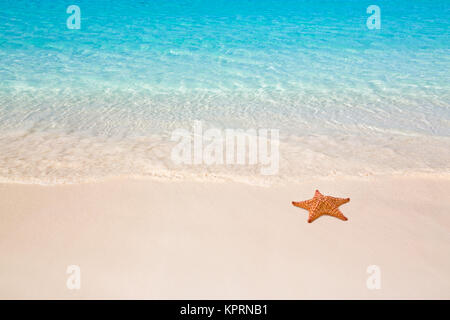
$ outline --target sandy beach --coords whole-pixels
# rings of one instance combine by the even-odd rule
[[[52,1],[0,1],[0,242],[0,299],[61,299],[262,300],[289,299],[450,299],[450,1],[446,0],[422,1],[242,1],[212,0],[84,1]],[[294,306],[293,310],[300,315],[305,308]],[[270,312],[264,312],[271,317],[286,318]]]
[[[283,186],[260,187],[236,183],[171,182],[121,179],[92,183],[53,186],[0,184],[0,298],[67,299],[129,298],[172,299],[389,299],[394,298],[417,299],[450,299],[450,179],[429,177],[371,177],[355,178],[311,179]],[[312,198],[316,188],[324,194],[339,197],[350,197],[351,201],[340,208],[349,219],[345,222],[325,215],[309,225],[306,211],[292,206],[290,202]],[[68,265],[78,265],[81,269],[81,290],[69,290],[66,286]],[[382,286],[377,290],[369,290],[366,284],[369,275],[366,269],[371,265],[379,266]]]

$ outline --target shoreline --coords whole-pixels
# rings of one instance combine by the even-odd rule
[[[337,134],[333,135],[310,135],[285,137],[275,144],[273,139],[258,139],[258,148],[254,148],[256,136],[243,135],[220,143],[209,141],[206,134],[211,128],[204,126],[205,134],[203,143],[195,142],[191,135],[175,141],[163,135],[147,137],[123,138],[92,136],[77,133],[69,134],[42,131],[7,134],[0,138],[0,150],[4,151],[0,156],[0,183],[72,184],[90,182],[96,182],[119,178],[196,181],[209,182],[213,181],[242,182],[255,185],[293,183],[299,180],[333,177],[337,178],[378,176],[422,176],[429,175],[450,177],[450,168],[446,159],[450,159],[450,138],[440,137],[373,134],[373,129],[365,130],[363,136]],[[232,148],[226,147],[230,141]],[[195,148],[197,144],[204,148]],[[220,147],[215,149],[216,144]]]
[[[388,299],[396,298],[415,299],[450,299],[450,259],[448,252],[450,241],[450,180],[438,178],[402,177],[311,179],[293,184],[264,187],[230,182],[217,183],[180,181],[176,183],[141,179],[117,179],[93,183],[48,186],[0,183],[0,248],[3,258],[0,267],[0,298],[119,299],[140,298],[159,299]],[[349,220],[344,222],[329,216],[321,217],[311,224],[307,224],[307,211],[292,206],[290,202],[311,199],[316,188],[324,194],[352,199],[340,209]],[[81,290],[68,290],[66,268],[70,265],[79,265],[81,269]],[[381,290],[369,290],[366,286],[369,265],[379,265],[381,272]]]
[[[420,170],[406,170],[395,172],[371,172],[352,174],[337,173],[325,175],[309,175],[299,176],[273,175],[239,175],[245,171],[213,171],[220,168],[229,168],[229,166],[222,165],[216,166],[212,166],[212,171],[206,171],[207,166],[202,165],[205,171],[184,171],[175,169],[170,170],[165,169],[153,174],[122,174],[88,178],[84,177],[70,180],[53,179],[53,181],[36,178],[29,178],[13,179],[0,176],[0,185],[12,185],[35,186],[51,187],[109,183],[117,181],[142,181],[150,183],[206,183],[219,184],[228,183],[259,187],[278,187],[308,183],[308,181],[333,181],[337,179],[360,181],[376,181],[382,179],[425,179],[450,181],[450,168],[442,168],[438,171],[432,171],[424,169]],[[242,165],[241,170],[247,167]]]

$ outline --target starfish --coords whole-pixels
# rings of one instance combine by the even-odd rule
[[[346,203],[350,201],[350,198],[338,198],[329,196],[325,196],[321,194],[317,189],[313,198],[309,200],[298,202],[292,202],[293,205],[307,210],[309,211],[308,223],[312,222],[319,217],[325,214],[330,215],[345,221],[348,220],[342,213],[338,208],[341,205]]]

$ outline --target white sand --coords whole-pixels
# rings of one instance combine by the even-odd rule
[[[208,298],[255,298],[260,299],[345,298],[427,298],[450,299],[450,180],[433,178],[380,178],[316,180],[287,186],[261,187],[230,183],[159,182],[136,180],[120,180],[88,184],[57,186],[6,184],[0,185],[0,298]],[[340,208],[349,219],[347,223],[327,216],[308,224],[306,211],[292,206],[291,201],[311,198],[316,188],[326,195],[352,198]],[[66,267],[73,264],[81,266],[81,290],[67,290]],[[366,286],[367,276],[366,267],[377,264],[381,270],[381,290],[369,290]]]

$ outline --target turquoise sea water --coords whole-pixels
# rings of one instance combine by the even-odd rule
[[[350,0],[168,1],[86,1],[12,1],[0,0],[0,180],[48,183],[81,181],[115,176],[202,177],[206,175],[253,181],[258,171],[248,167],[231,170],[207,167],[177,168],[170,160],[170,133],[177,128],[190,128],[194,120],[202,120],[205,127],[228,128],[279,128],[281,137],[279,179],[301,179],[309,176],[435,173],[450,174],[450,2],[446,0],[388,0],[366,1]],[[369,30],[366,25],[368,6],[374,4],[381,8],[381,29]],[[67,29],[67,7],[74,4],[81,8],[81,29]]]

